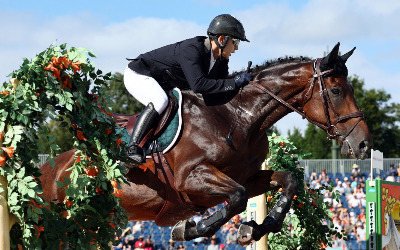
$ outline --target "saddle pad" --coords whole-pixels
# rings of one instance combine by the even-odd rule
[[[163,133],[156,139],[159,151],[166,153],[173,147],[177,140],[180,134],[182,126],[182,118],[181,114],[182,104],[182,95],[180,90],[176,88],[170,91],[176,98],[178,102],[178,108],[173,118]],[[123,134],[122,141],[128,145],[130,140],[130,136],[127,131],[125,126],[123,129]],[[145,153],[146,151],[147,158],[151,158],[151,146],[153,141],[149,142],[151,143],[147,143],[144,147]]]

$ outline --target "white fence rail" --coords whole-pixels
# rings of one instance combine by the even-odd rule
[[[361,173],[370,173],[371,165],[371,160],[369,159],[362,160],[348,159],[315,159],[311,160],[300,160],[299,163],[300,166],[305,168],[305,173],[307,177],[314,169],[318,173],[320,173],[322,169],[325,169],[327,173],[335,173],[340,172],[343,176],[347,173],[352,172],[352,167],[354,163],[358,165],[360,169]],[[400,158],[384,158],[383,163],[383,171],[388,171],[391,164],[395,164],[395,168],[399,168]],[[380,171],[374,168],[374,172],[379,173]]]

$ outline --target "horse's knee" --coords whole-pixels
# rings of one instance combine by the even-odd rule
[[[298,185],[296,177],[293,173],[288,171],[287,173],[286,171],[286,175],[284,179],[285,181],[285,185],[284,192],[285,192],[287,196],[292,198],[297,192],[298,188]]]
[[[249,197],[249,195],[247,191],[244,187],[239,187],[230,197],[230,204],[234,205],[238,211],[242,211],[241,212],[245,210],[247,206],[247,202]]]

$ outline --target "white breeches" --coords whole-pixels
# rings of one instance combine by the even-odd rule
[[[128,67],[125,68],[124,75],[124,83],[126,88],[131,95],[142,104],[147,105],[152,102],[156,111],[160,114],[164,111],[168,104],[168,98],[165,92],[154,78],[137,73]]]

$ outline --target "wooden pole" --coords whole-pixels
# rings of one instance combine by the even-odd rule
[[[261,224],[266,217],[267,216],[266,195],[267,194],[263,194],[249,199],[247,207],[247,221],[249,221],[254,220],[257,224]],[[250,244],[247,248],[247,250],[268,250],[267,239],[267,235],[265,235],[258,241],[252,244]],[[261,167],[262,171],[266,169],[266,163],[264,162]]]
[[[0,180],[1,186],[3,190],[0,194],[0,250],[10,250],[10,230],[15,221],[16,221],[13,215],[10,215],[7,203],[7,196],[8,192],[7,188],[8,184],[6,176],[0,176]],[[13,86],[13,92],[19,84],[19,80],[15,78],[10,81]],[[1,134],[0,139],[0,147],[3,147],[4,137],[7,131],[0,131]],[[3,150],[0,150],[0,156],[4,156]],[[5,167],[4,166],[0,166],[1,167]]]
[[[9,250],[10,248],[10,216],[7,203],[7,180],[5,176],[0,175],[0,183],[3,190],[0,194],[0,249]],[[0,139],[0,146],[4,145],[3,144],[3,135]],[[0,156],[4,156],[4,152],[1,151]],[[5,132],[5,131],[1,131],[4,136]]]

